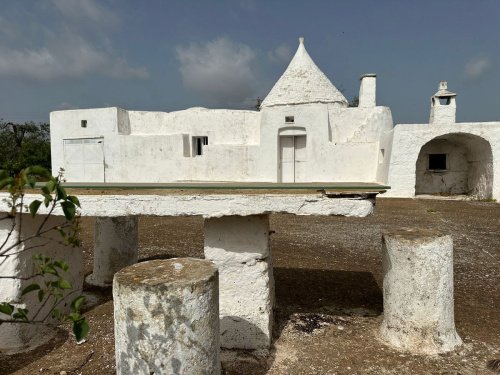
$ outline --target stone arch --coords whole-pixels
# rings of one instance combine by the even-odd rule
[[[490,143],[482,137],[467,133],[449,133],[433,138],[421,147],[416,164],[416,175],[415,194],[469,195],[482,199],[492,198],[493,191],[493,157]]]

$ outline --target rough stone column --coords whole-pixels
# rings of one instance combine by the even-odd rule
[[[252,216],[229,216],[207,219],[204,226],[205,236],[205,243],[204,250],[206,259],[213,261],[219,267],[220,281],[220,318],[221,346],[225,348],[256,349],[266,349],[270,347],[273,317],[274,283],[269,238],[269,215],[254,215]]]
[[[462,342],[455,329],[454,316],[453,277],[453,245],[451,236],[442,234],[433,230],[402,229],[386,232],[383,237],[383,260],[384,276],[383,287],[384,309],[384,318],[381,328],[382,338],[391,345],[399,349],[422,354],[435,354],[451,351]]]
[[[167,260],[156,260],[140,263],[127,267],[116,273],[113,284],[116,368],[118,375],[183,374],[188,375],[195,374],[220,375],[219,342],[218,279],[218,270],[210,261],[191,258],[175,258]]]
[[[137,262],[138,236],[138,218],[135,216],[126,216],[122,217],[96,217],[95,221],[94,244],[94,256],[93,273],[85,279],[89,284],[106,287],[112,284],[114,274],[123,268]]]

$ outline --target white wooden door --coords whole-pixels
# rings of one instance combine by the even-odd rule
[[[306,136],[280,136],[280,158],[281,182],[287,183],[290,182],[306,182]]]
[[[294,136],[294,156],[295,178],[295,182],[307,182],[306,175],[307,175],[306,164],[307,166],[306,142],[306,136]]]
[[[65,178],[70,182],[105,182],[104,157],[104,149],[103,151],[104,142],[104,138],[81,138],[79,139],[65,139],[63,144],[64,148],[64,158]]]

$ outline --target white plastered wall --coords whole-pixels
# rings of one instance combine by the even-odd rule
[[[51,133],[53,174],[57,173],[60,167],[65,167],[63,139],[102,138],[104,143],[104,152],[103,159],[105,182],[142,182],[199,181],[250,181],[249,168],[257,152],[256,147],[259,136],[259,121],[260,113],[255,111],[211,110],[196,108],[172,113],[128,111],[117,108],[61,111],[51,113]],[[192,147],[192,136],[208,136],[210,142],[203,150],[203,155],[195,156]],[[73,169],[65,176],[70,181],[86,181],[83,176]],[[81,120],[87,120],[87,128],[81,127]]]
[[[307,163],[305,180],[310,182],[333,181],[385,182],[384,167],[379,161],[379,142],[383,134],[392,129],[392,117],[389,109],[385,107],[359,108],[344,108],[338,104],[315,103],[264,108],[261,112],[196,108],[171,113],[128,111],[116,108],[62,111],[51,113],[51,121],[54,174],[61,166],[65,167],[63,140],[79,138],[101,138],[104,144],[103,161],[104,175],[101,181],[110,182],[230,181],[247,181],[276,182],[280,181],[279,158],[279,135],[297,128],[302,129],[306,136],[306,157]],[[203,155],[194,155],[193,136],[208,136],[208,145],[203,146]],[[78,168],[72,168],[66,176],[69,181],[88,181]],[[291,124],[285,122],[285,116],[294,116],[295,121]],[[81,127],[81,120],[87,120],[87,128]]]
[[[262,110],[261,138],[259,152],[260,157],[256,164],[255,178],[259,181],[279,181],[279,136],[282,132],[297,129],[306,135],[307,171],[307,180],[312,182],[339,181],[374,182],[379,178],[378,167],[379,141],[382,135],[392,129],[392,117],[389,109],[385,107],[361,108],[344,108],[336,104],[309,104],[269,107]],[[285,122],[286,116],[294,116],[294,124]],[[383,171],[379,177],[385,179]]]
[[[492,164],[493,174],[491,183],[492,185],[492,198],[496,199],[500,199],[500,122],[480,122],[476,123],[458,123],[450,125],[406,124],[397,125],[394,129],[392,151],[389,172],[389,178],[388,183],[391,187],[386,196],[397,197],[415,197],[416,171],[416,164],[420,151],[425,144],[437,137],[453,133],[471,134],[482,138],[490,144],[492,153]],[[472,179],[476,178],[472,175]]]

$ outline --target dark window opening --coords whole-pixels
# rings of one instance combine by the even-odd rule
[[[285,122],[288,123],[294,123],[294,116],[285,116]]]
[[[81,126],[82,128],[86,128],[87,126],[87,120],[81,120]]]
[[[443,105],[449,105],[451,101],[450,97],[440,97],[439,100],[440,104]]]
[[[428,170],[440,171],[447,170],[447,155],[445,154],[429,154],[428,157]]]
[[[208,137],[206,136],[202,136],[200,137],[193,137],[193,154],[194,156],[198,156],[203,155],[203,146],[209,145],[208,144]]]

